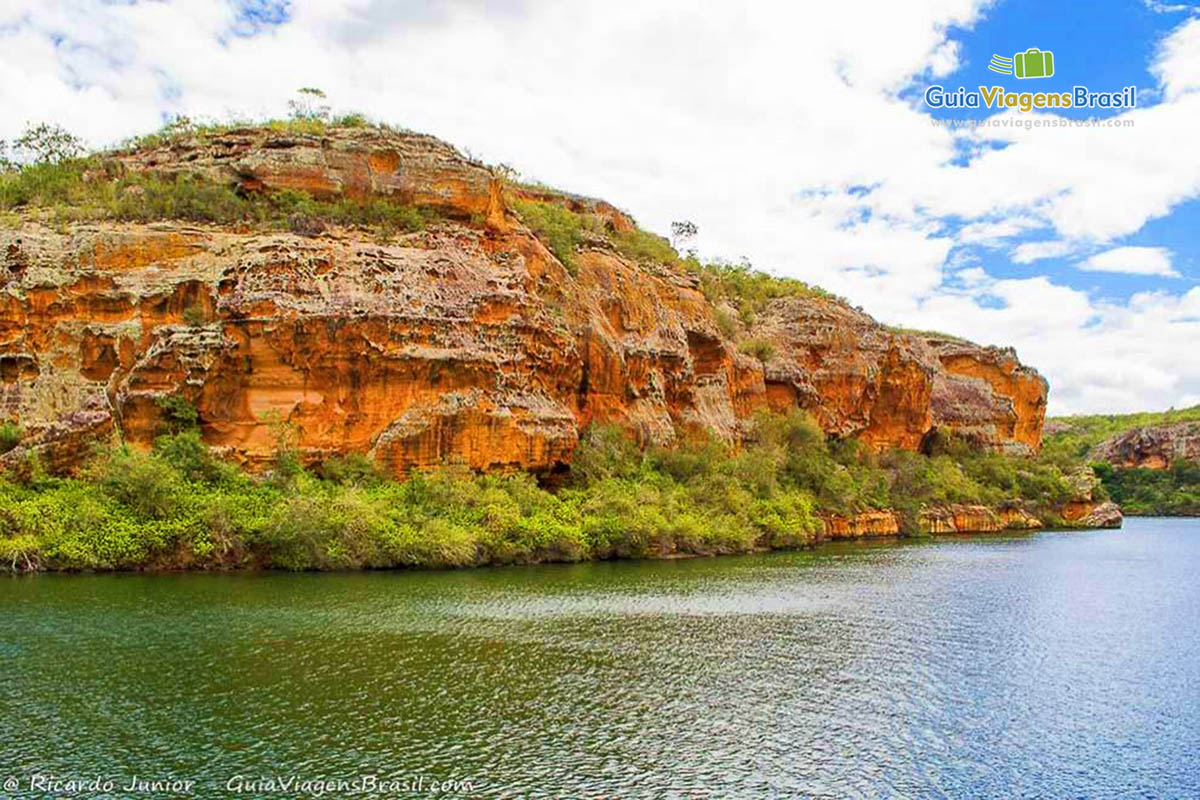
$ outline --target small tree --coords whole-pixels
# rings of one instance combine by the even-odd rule
[[[29,160],[35,163],[50,163],[55,164],[84,154],[83,141],[60,126],[41,123],[35,126],[29,126],[21,136],[14,141],[15,148],[30,155]]]
[[[17,168],[17,164],[8,157],[8,146],[6,140],[0,140],[0,172],[10,171]]]
[[[675,221],[671,223],[671,239],[672,245],[677,251],[685,243],[695,238],[698,234],[698,226],[693,222],[685,220],[683,221]]]
[[[303,87],[297,90],[298,97],[288,102],[288,106],[293,119],[311,121],[329,121],[331,110],[329,105],[323,102],[326,98],[325,92],[318,88],[310,87]]]

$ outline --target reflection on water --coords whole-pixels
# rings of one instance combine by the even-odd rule
[[[671,562],[615,563],[448,572],[317,575],[46,576],[0,580],[0,712],[0,773],[197,777],[200,796],[220,796],[230,775],[293,774],[313,778],[361,775],[472,778],[479,796],[760,797],[773,795],[886,796],[1196,796],[1200,784],[1200,520],[1128,520],[1124,532],[942,539],[912,544],[832,545],[813,552]]]

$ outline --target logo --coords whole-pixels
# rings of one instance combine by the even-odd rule
[[[1022,53],[1017,53],[1011,58],[994,54],[987,68],[994,72],[1007,75],[1013,75],[1019,79],[1046,78],[1054,76],[1054,57],[1052,51],[1043,51],[1036,48],[1030,48]]]
[[[1117,91],[1094,91],[1085,85],[1074,85],[1047,91],[1030,92],[1026,91],[1012,92],[1001,86],[979,85],[974,91],[962,85],[954,89],[935,84],[927,87],[924,94],[925,106],[934,109],[1009,109],[1024,113],[1060,109],[1099,109],[1118,110],[1136,108],[1136,86],[1127,86]],[[1053,52],[1033,47],[1009,57],[994,54],[987,66],[989,71],[1021,79],[1052,78],[1055,74],[1055,60]]]

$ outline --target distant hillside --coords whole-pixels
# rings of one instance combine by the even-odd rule
[[[1044,430],[1044,457],[1054,461],[1084,458],[1097,464],[1097,471],[1110,495],[1128,514],[1200,516],[1200,405],[1190,408],[1119,415],[1097,415],[1048,418]]]
[[[1191,407],[1158,412],[1143,412],[1115,415],[1080,415],[1047,417],[1044,429],[1044,447],[1046,451],[1067,452],[1076,457],[1086,456],[1091,450],[1105,441],[1139,428],[1194,421],[1200,422],[1200,405]]]

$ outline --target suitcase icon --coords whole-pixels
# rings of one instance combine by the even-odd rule
[[[1054,60],[1052,51],[1042,51],[1037,48],[1030,48],[1023,53],[1014,54],[1014,74],[1018,79],[1051,77],[1054,73]]]

